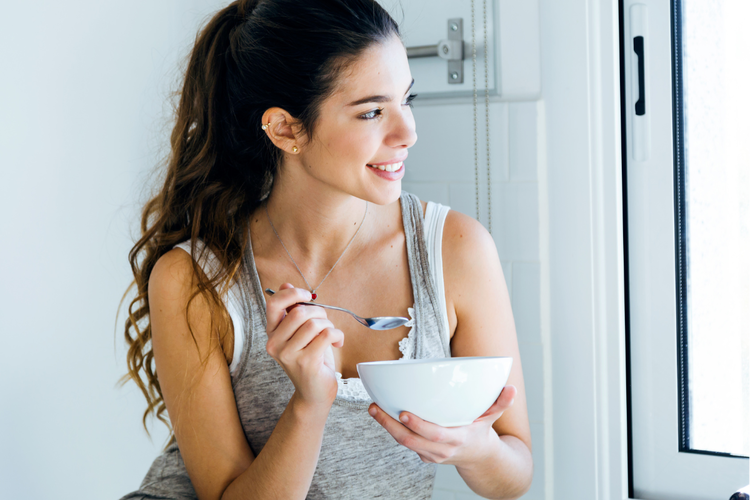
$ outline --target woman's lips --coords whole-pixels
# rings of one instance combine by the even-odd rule
[[[367,165],[368,169],[380,177],[384,179],[393,181],[398,180],[402,178],[405,170],[403,162],[398,162],[395,164],[388,164],[388,168],[397,168],[393,171],[386,170],[386,165],[378,165],[377,167],[372,165]]]

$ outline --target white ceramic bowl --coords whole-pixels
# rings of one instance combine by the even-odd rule
[[[506,383],[512,364],[512,357],[458,357],[450,358],[369,362],[357,364],[357,369],[364,387],[375,403],[397,421],[402,411],[408,411],[427,421],[446,427],[456,427],[470,424],[487,410],[496,400]]]

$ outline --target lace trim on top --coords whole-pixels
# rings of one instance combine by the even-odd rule
[[[409,334],[399,342],[399,349],[402,354],[402,359],[415,359],[415,344],[414,331],[413,327],[415,322],[414,317],[415,316],[413,307],[410,308],[408,308],[409,320],[404,326],[410,327]]]
[[[369,402],[371,399],[364,387],[360,378],[351,378],[343,379],[341,373],[336,372],[337,381],[338,383],[337,398],[352,402]],[[408,335],[399,342],[399,349],[402,354],[401,359],[413,359],[415,354],[415,341],[414,328],[415,320],[414,307],[408,308],[409,320],[405,326],[410,328]]]

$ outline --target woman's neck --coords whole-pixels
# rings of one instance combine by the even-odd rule
[[[263,233],[270,232],[270,237],[275,239],[274,228],[283,243],[299,265],[311,269],[330,267],[335,263],[361,225],[366,211],[372,212],[373,206],[366,207],[365,201],[342,192],[334,190],[313,179],[304,184],[296,182],[285,182],[284,176],[278,176],[262,211],[259,226],[267,225]],[[367,231],[367,227],[373,228],[373,224],[365,222],[365,228],[356,235],[359,243],[369,238],[371,231]],[[273,226],[267,222],[269,217]],[[267,207],[268,217],[264,214]],[[374,215],[370,212],[367,219]]]

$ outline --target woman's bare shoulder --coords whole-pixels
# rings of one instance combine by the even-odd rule
[[[471,217],[451,209],[446,217],[443,233],[443,258],[446,263],[457,264],[470,257],[478,259],[486,263],[487,260],[493,261],[498,259],[497,250],[493,238],[481,223]]]
[[[189,329],[185,320],[185,316],[190,300],[197,288],[197,281],[194,270],[192,257],[182,249],[174,248],[160,257],[155,264],[149,277],[148,292],[149,307],[152,326],[152,334],[155,340],[160,341],[160,337],[167,337],[174,341],[174,337],[181,338],[186,331],[192,335],[200,347],[208,346],[210,342],[210,330],[202,325],[210,314],[207,302],[198,294],[190,305],[190,317],[193,328]]]
[[[497,250],[493,238],[481,223],[471,217],[451,209],[446,216],[442,241],[442,253],[446,299],[449,310],[449,319],[452,313],[458,322],[462,315],[472,315],[484,301],[477,297],[505,297],[507,291]],[[496,307],[494,300],[484,305]]]
[[[199,247],[200,265],[195,261],[188,251],[180,247],[173,248],[161,256],[155,264],[149,277],[149,296],[153,287],[154,291],[169,296],[174,297],[187,291],[197,289],[199,277],[203,282],[208,280],[206,272],[213,273],[216,265],[213,252],[202,253],[203,248],[201,243]]]
[[[221,348],[227,363],[231,363],[234,347],[233,338],[233,327],[231,320],[226,326],[222,323],[220,327],[226,330],[224,335],[220,335],[207,325],[212,323],[212,313],[217,313],[216,304],[207,300],[206,295],[198,292],[199,275],[204,282],[208,279],[200,266],[196,265],[191,255],[181,248],[173,248],[159,258],[154,266],[149,278],[148,293],[150,314],[153,321],[167,316],[168,318],[184,320],[189,303],[189,316],[191,326],[199,326],[188,330],[196,343],[211,347],[218,337]],[[174,335],[182,330],[178,328],[168,328],[161,331],[160,335]]]
[[[158,259],[153,268],[149,277],[149,296],[154,292],[172,297],[182,294],[185,290],[190,288],[194,276],[193,259],[187,252],[180,248],[173,248],[164,254]]]

